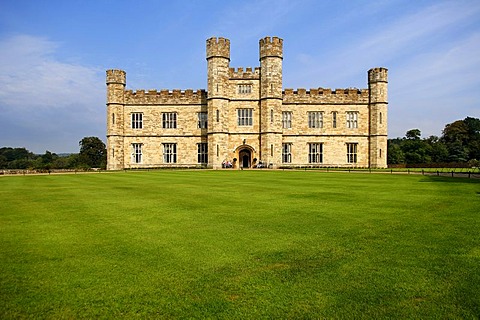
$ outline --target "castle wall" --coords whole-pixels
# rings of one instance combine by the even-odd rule
[[[283,39],[266,37],[259,41],[260,57],[260,67],[230,68],[230,40],[223,38],[211,38],[207,40],[207,72],[208,92],[204,90],[125,90],[126,74],[121,70],[107,70],[107,169],[196,166],[203,165],[198,162],[198,144],[208,144],[208,168],[221,168],[222,162],[237,159],[236,168],[241,164],[240,156],[250,155],[249,164],[254,165],[254,158],[276,167],[302,166],[365,167],[387,167],[387,68],[375,68],[368,71],[368,89],[333,89],[325,88],[309,89],[282,89]],[[322,144],[322,162],[309,164],[309,147],[311,143]],[[176,162],[167,164],[164,157],[165,144],[176,144]],[[320,127],[310,128],[308,112],[321,112],[323,121]],[[164,128],[163,113],[176,114],[176,128]],[[240,125],[238,110],[251,110],[251,123]],[[291,161],[284,163],[282,155],[283,143],[291,146]],[[347,157],[347,145],[356,145],[356,162]],[[284,128],[282,124],[283,112],[291,113],[291,128]],[[206,114],[208,123],[206,128],[199,128],[199,113]],[[141,146],[141,163],[135,163],[134,146]],[[132,114],[141,114],[141,126],[132,125]],[[355,118],[355,125],[351,126],[352,114]]]

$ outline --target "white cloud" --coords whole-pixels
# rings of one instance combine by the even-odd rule
[[[51,150],[55,152],[71,151],[78,151],[78,142],[84,135],[104,135],[104,109],[105,98],[104,71],[96,68],[63,62],[54,57],[59,48],[58,44],[47,39],[25,35],[15,35],[0,40],[0,109],[3,118],[2,122],[9,122],[10,131],[15,130],[17,134],[13,138],[9,132],[3,132],[0,136],[12,138],[17,143],[31,147],[36,152],[43,152],[45,148],[54,148],[58,146],[63,150]],[[65,136],[74,136],[73,140],[58,141]],[[12,144],[8,141],[0,141],[0,144]]]
[[[61,62],[55,59],[54,54],[59,45],[46,39],[23,35],[18,35],[0,41],[0,103],[5,108],[14,108],[23,111],[30,111],[34,108],[55,108],[59,109],[68,108],[72,105],[82,104],[92,109],[91,102],[96,101],[103,88],[98,86],[100,70],[93,68]]]

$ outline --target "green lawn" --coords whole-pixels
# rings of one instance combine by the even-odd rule
[[[479,318],[480,312],[480,180],[430,176],[354,173],[330,173],[315,171],[206,171],[167,171],[0,177],[0,318],[227,318],[232,319],[287,318]]]

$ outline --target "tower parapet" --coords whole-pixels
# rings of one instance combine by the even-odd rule
[[[373,68],[368,71],[368,82],[371,83],[380,82],[384,82],[388,83],[388,70],[387,68],[379,67],[377,68]]]
[[[122,70],[115,69],[111,69],[106,71],[106,84],[121,84],[125,85],[126,83],[126,72]]]
[[[207,60],[214,57],[219,57],[223,58],[230,59],[230,40],[222,37],[216,38],[218,37],[212,37],[206,40],[206,56]]]
[[[264,58],[265,57],[276,57],[284,59],[283,58],[283,39],[276,37],[265,37],[259,41],[260,53],[260,59]]]

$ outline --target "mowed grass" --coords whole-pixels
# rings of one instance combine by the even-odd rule
[[[480,314],[480,182],[475,180],[408,175],[290,171],[229,171],[166,171],[11,177],[0,177],[0,318],[227,318],[232,319],[289,318],[478,318]]]

